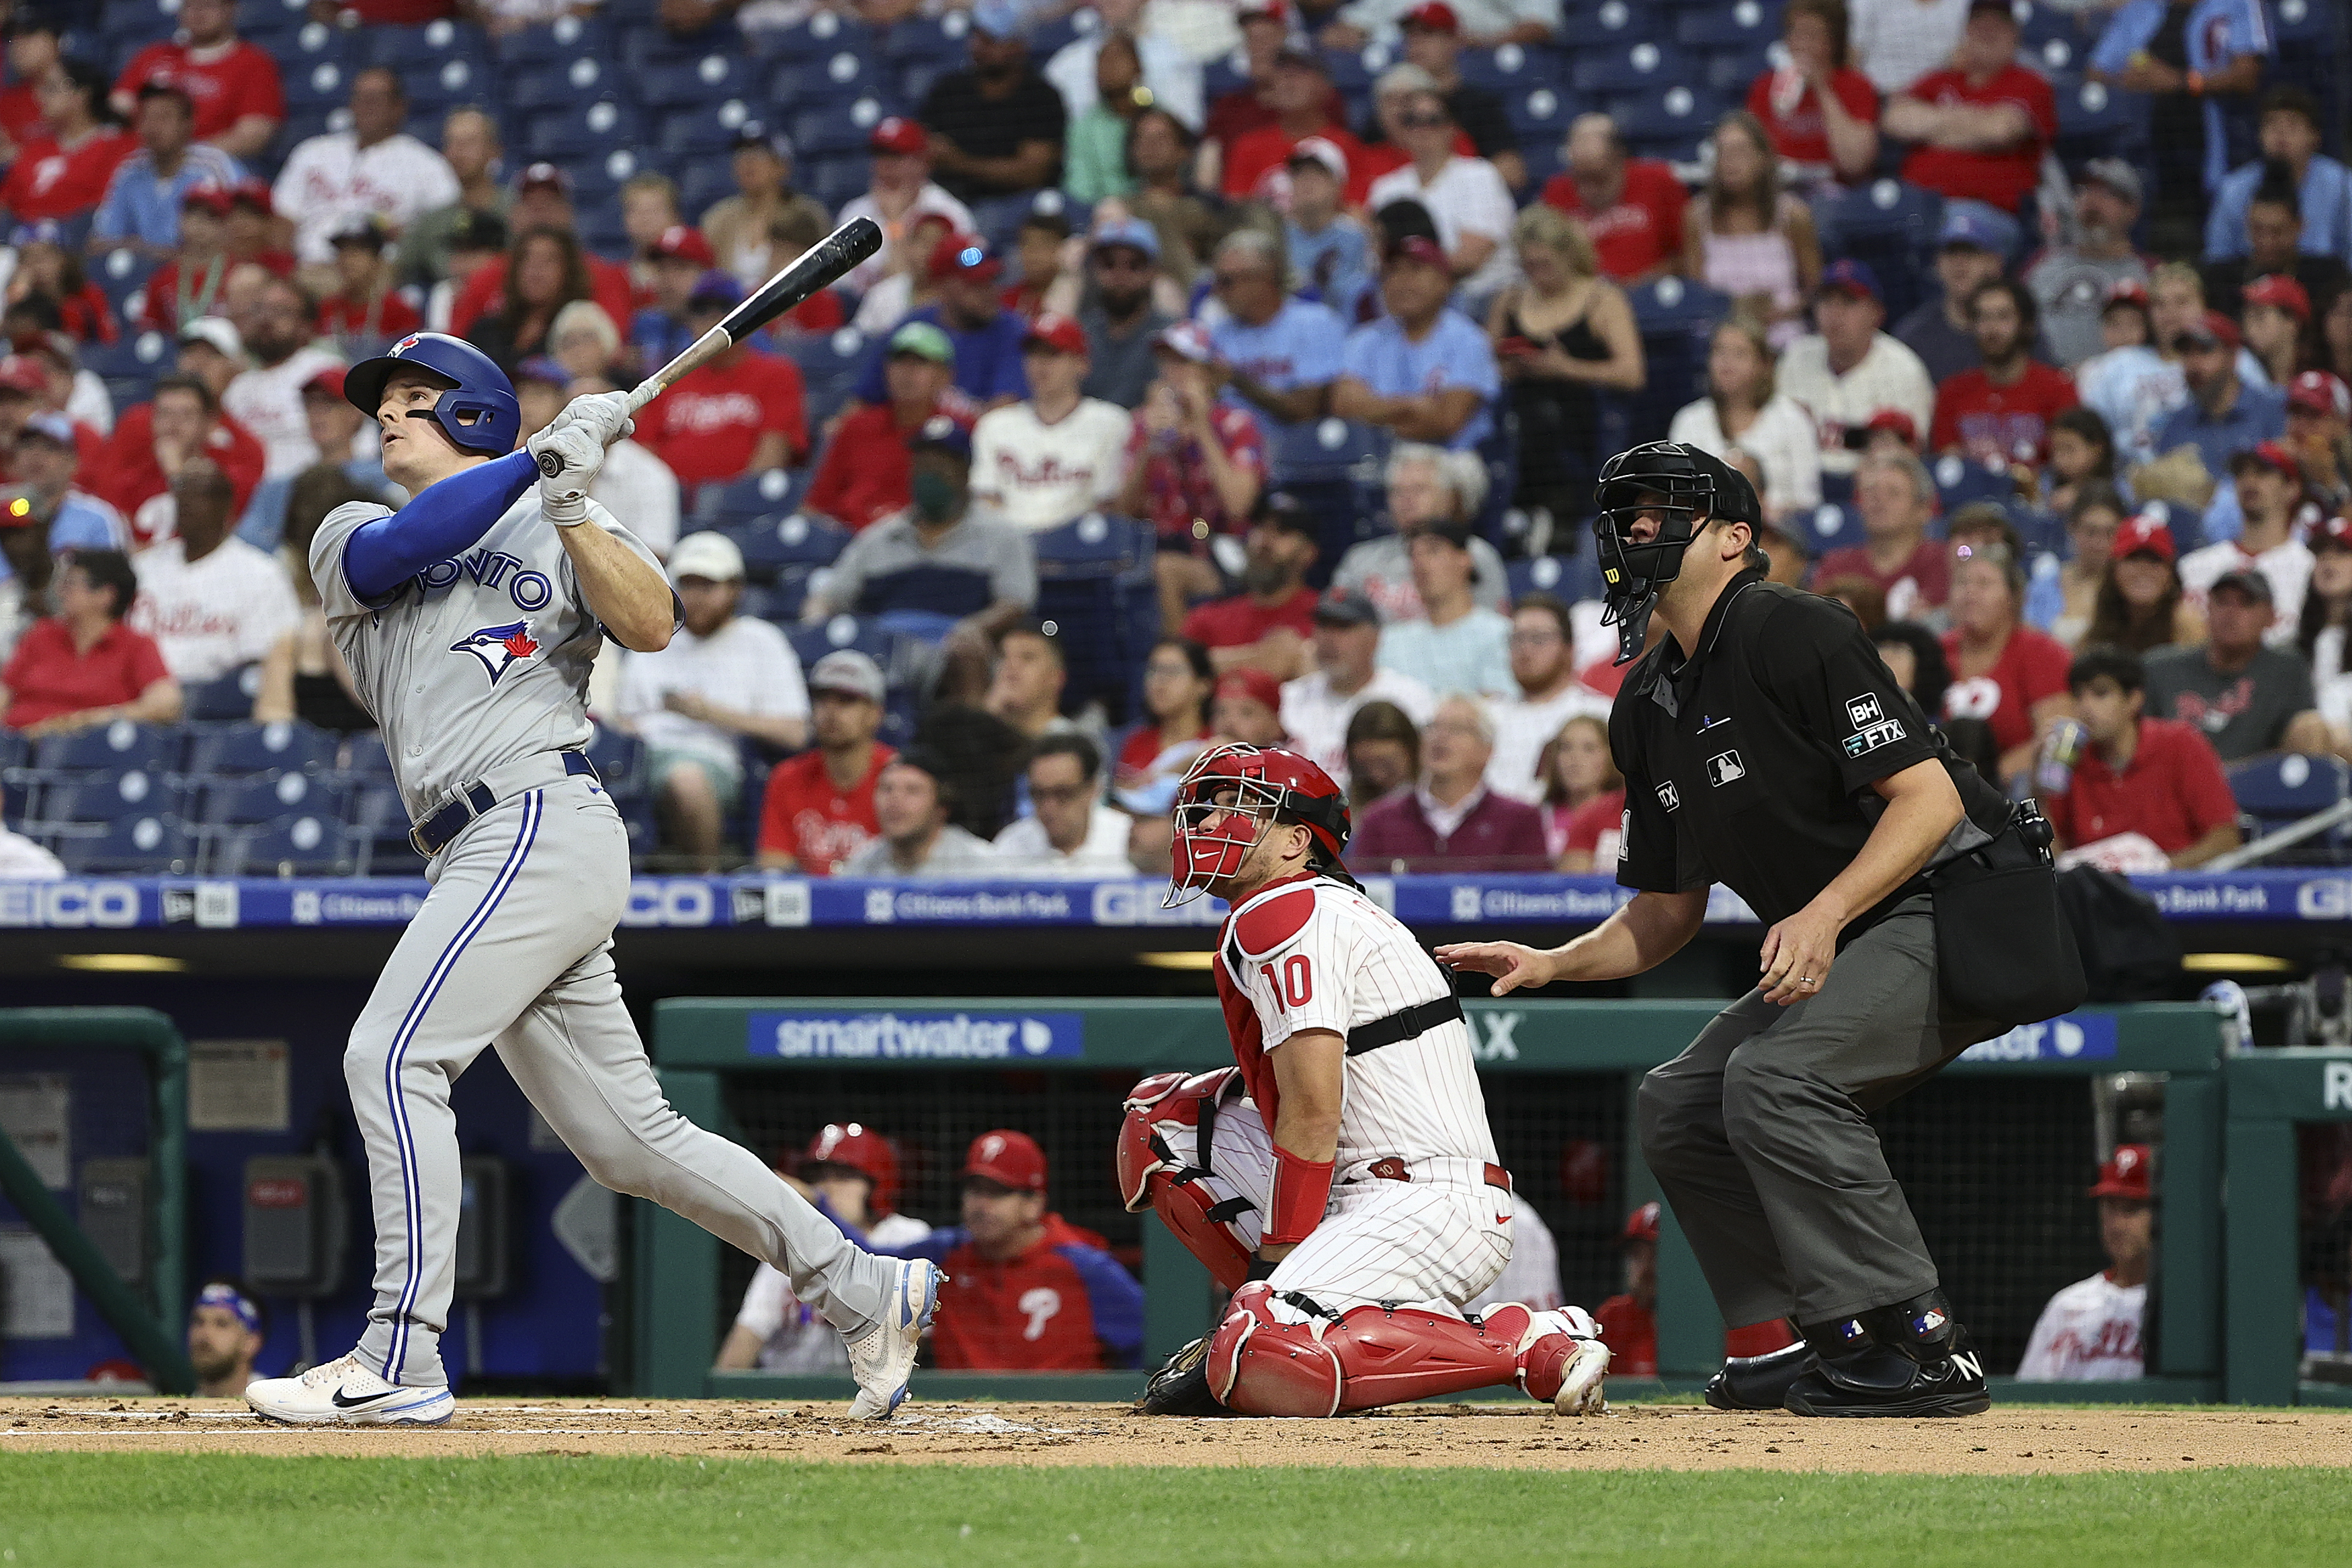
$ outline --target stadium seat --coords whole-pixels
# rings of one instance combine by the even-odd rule
[[[186,771],[193,776],[244,777],[291,770],[314,775],[333,772],[339,743],[335,735],[299,719],[258,724],[242,722],[193,727]]]
[[[592,55],[581,54],[568,60],[517,68],[508,76],[503,91],[505,107],[512,111],[533,113],[560,110],[579,110],[599,99],[615,99],[623,95],[627,86],[619,69]]]
[[[493,103],[500,100],[497,78],[487,63],[450,56],[424,65],[411,65],[401,72],[412,113],[425,112],[437,117],[448,109],[473,102]]]
[[[1632,438],[1638,441],[1662,438],[1676,411],[1703,393],[1708,340],[1716,325],[1730,313],[1729,297],[1671,275],[1628,291],[1647,361],[1647,378],[1643,388],[1624,397]]]
[[[1276,484],[1345,478],[1356,465],[1374,459],[1378,455],[1373,434],[1367,427],[1334,416],[1279,431],[1270,455],[1270,472]]]
[[[723,162],[741,126],[756,117],[743,98],[730,97],[713,103],[705,103],[670,112],[662,118],[656,141],[660,152],[671,156],[694,156]]]
[[[1870,265],[1881,283],[1888,322],[1899,320],[1922,300],[1927,263],[1941,223],[1942,199],[1933,193],[1887,177],[1822,200],[1815,208],[1824,255],[1859,260]]]
[[[2008,502],[2014,495],[2014,486],[2006,467],[1990,468],[1950,453],[1936,459],[1931,469],[1942,511],[1948,517],[1958,508],[1979,501]]]
[[[805,671],[826,654],[843,648],[865,653],[887,671],[896,640],[871,619],[845,614],[835,615],[819,625],[784,629]]]
[[[249,716],[259,683],[258,666],[248,666],[210,681],[184,684],[184,719],[190,722],[240,720]]]
[[[576,15],[562,16],[549,24],[530,26],[495,39],[490,52],[503,68],[560,63],[583,54],[613,58],[618,48],[610,25],[595,16]]]
[[[131,817],[152,815],[171,806],[175,791],[166,776],[134,768],[110,772],[92,773],[47,786],[39,790],[37,798],[27,791],[26,812],[28,819],[49,827],[73,823],[109,823]]]
[[[749,71],[741,62],[720,54],[709,54],[688,63],[649,66],[634,76],[634,96],[640,104],[652,110],[682,108],[728,98],[748,96],[751,87]]]
[[[110,724],[66,735],[47,737],[37,742],[32,765],[43,774],[57,775],[135,768],[161,774],[177,772],[186,744],[186,732],[175,726],[150,726],[118,720]]]
[[[2244,824],[2249,839],[2277,831],[2315,815],[2352,796],[2352,771],[2341,758],[2285,753],[2248,759],[2228,768],[2231,792],[2247,821]],[[2266,862],[2280,864],[2339,864],[2352,862],[2352,825],[2340,825],[2319,837],[2288,848]]]
[[[1781,24],[1779,6],[1767,6],[1755,0],[1738,0],[1729,5],[1700,5],[1679,10],[1674,17],[1673,35],[1675,41],[1685,48],[1696,50],[1761,47],[1779,37]]]
[[[1590,550],[1573,556],[1545,556],[1510,561],[1507,566],[1510,598],[1515,602],[1530,592],[1546,592],[1570,603],[1601,597],[1602,588],[1597,561]]]
[[[102,378],[118,410],[149,400],[154,382],[167,371],[175,354],[172,340],[159,331],[127,333],[113,344],[86,344],[81,349],[81,367]]]
[[[1507,91],[1503,95],[1507,116],[1523,144],[1541,141],[1557,141],[1563,137],[1577,110],[1576,103],[1552,86],[1542,86]]]
[[[862,152],[855,154],[803,160],[795,172],[802,189],[835,213],[853,198],[866,193],[871,186],[870,159]]]
[[[1674,57],[1656,43],[1645,40],[1582,52],[1575,56],[1569,75],[1569,87],[1580,95],[1627,97],[1652,86],[1662,86],[1676,78],[1667,68]]]
[[[99,284],[113,308],[120,314],[124,310],[126,301],[138,293],[160,263],[158,258],[142,255],[129,248],[119,248],[108,252],[101,257],[93,259],[87,267],[90,277]]]
[[[1153,553],[1153,536],[1149,526],[1133,519],[1091,512],[1066,525],[1032,536],[1039,580],[1109,578],[1148,567]]]
[[[195,861],[191,838],[178,818],[167,814],[127,817],[110,822],[101,832],[88,834],[59,834],[47,839],[48,846],[71,874],[141,873],[183,875],[194,870]]]
[[[969,16],[950,13],[956,24],[952,37],[946,37],[945,17],[904,20],[894,24],[878,37],[873,28],[847,15],[820,11],[800,25],[770,34],[767,53],[779,59],[819,57],[845,50],[865,57],[905,57],[910,55],[944,55],[961,64],[968,52]]]
[[[790,512],[797,492],[805,487],[790,470],[772,469],[741,476],[723,484],[704,484],[696,494],[692,510],[694,526],[703,528],[741,525],[764,517]]]
[[[1774,63],[1773,44],[1753,47],[1739,47],[1705,51],[1702,78],[1707,89],[1727,100],[1743,103],[1749,89],[1758,78],[1772,68]]]
[[[342,31],[314,23],[305,26],[297,37],[294,51],[280,60],[282,83],[289,112],[309,109],[332,110],[343,107],[349,96],[349,73]]]
[[[684,160],[681,164],[669,171],[678,180],[680,209],[687,212],[700,212],[738,192],[728,158],[707,154]]]
[[[1711,97],[1677,83],[1661,89],[1652,89],[1623,102],[1614,114],[1622,134],[1633,154],[1685,162],[1696,159],[1700,144],[1708,137],[1723,106]]]
[[[867,152],[873,127],[894,110],[881,96],[867,94],[845,102],[835,101],[815,106],[793,117],[791,131],[797,154],[803,159],[844,153],[863,155]]]
[[[168,38],[176,27],[177,5],[163,5],[161,0],[110,0],[101,13],[100,31],[109,37],[138,47]]]
[[[786,353],[801,370],[805,384],[806,416],[812,430],[822,424],[847,401],[857,380],[864,372],[871,349],[865,334],[853,327],[845,327],[826,335],[808,334],[789,339],[784,346]]]
[[[2053,83],[2059,119],[2058,150],[2062,158],[2080,159],[2133,152],[2148,144],[2150,100],[2144,95],[2124,91],[2090,79],[2063,78]]]
[[[1602,0],[1601,4],[1589,8],[1580,5],[1563,10],[1562,46],[1572,52],[1610,51],[1620,46],[1660,37],[1661,21],[1652,15],[1652,7],[1622,0]]]
[[[927,60],[960,66],[968,57],[969,13],[954,9],[938,16],[915,16],[894,24],[884,37],[880,52],[887,57],[897,61]],[[820,18],[842,25],[842,17],[821,12],[819,17],[812,17],[808,31],[812,32]],[[822,40],[812,39],[812,47],[834,47],[837,32]],[[790,32],[783,36],[788,44],[793,36]]]
[[[1554,81],[1559,77],[1562,62],[1557,51],[1540,45],[1505,44],[1494,49],[1466,49],[1459,56],[1457,67],[1465,82],[1485,90],[1507,94],[1539,83]]]
[[[1860,544],[1864,537],[1859,511],[1849,504],[1825,503],[1814,510],[1807,522],[1811,525],[1805,530],[1804,541],[1809,554],[1817,560],[1826,551]]]
[[[743,553],[748,576],[757,582],[774,583],[793,573],[804,578],[808,571],[833,564],[850,538],[848,531],[832,523],[795,513],[778,517],[764,517],[724,529]]]
[[[198,780],[192,789],[190,815],[210,828],[247,826],[278,821],[293,815],[319,815],[341,821],[348,804],[348,790],[341,785],[296,768],[248,777]]]
[[[2177,552],[2184,554],[2202,545],[2202,512],[2178,501],[2149,500],[2141,506],[2139,513],[2165,522],[2172,536]]]
[[[606,790],[617,800],[631,800],[642,795],[646,787],[643,747],[637,738],[602,723],[593,725],[593,734],[583,749]]]
[[[387,749],[380,731],[369,730],[351,734],[345,741],[340,772],[348,779],[391,779],[393,772]]]
[[[788,110],[824,102],[851,99],[895,86],[896,76],[880,57],[848,48],[833,48],[801,57],[787,54],[768,81],[771,101]]]
[[[359,856],[359,835],[330,815],[300,814],[240,828],[209,838],[203,853],[205,873],[223,877],[328,876],[351,874]]]

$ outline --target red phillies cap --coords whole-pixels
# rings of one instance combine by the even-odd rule
[[[1043,312],[1030,324],[1024,337],[1024,349],[1041,345],[1060,353],[1085,358],[1090,351],[1085,331],[1075,319],[1054,312]]]
[[[1620,1237],[1620,1244],[1639,1241],[1657,1242],[1661,1235],[1662,1205],[1654,1200],[1637,1207],[1628,1216]]]
[[[2352,392],[2342,380],[2328,371],[2311,370],[2298,374],[2290,384],[2287,398],[2288,407],[2338,419],[2352,419]]]
[[[2150,302],[2148,291],[2144,281],[2134,277],[2117,279],[2107,290],[2103,308],[2122,304],[2136,306],[2144,310],[2149,308]]]
[[[2278,440],[2265,440],[2252,447],[2233,454],[2228,465],[2233,476],[2245,467],[2265,466],[2299,484],[2302,477],[2300,465],[2293,454]]]
[[[1872,431],[1888,431],[1894,433],[1906,444],[1916,448],[1918,442],[1916,422],[1907,413],[1897,409],[1886,408],[1876,411],[1867,423],[1865,428]]]
[[[876,125],[869,137],[869,147],[873,152],[889,154],[914,156],[925,153],[928,148],[928,138],[924,127],[914,120],[898,116],[888,116]]]
[[[2089,1195],[2097,1197],[2114,1197],[2147,1200],[2151,1197],[2152,1149],[2146,1144],[2125,1144],[2117,1146],[2112,1157],[2100,1166],[2098,1181],[2089,1188]]]
[[[959,274],[985,278],[995,277],[1002,269],[1002,263],[984,240],[975,235],[951,233],[941,236],[932,251],[928,267],[929,275],[935,279]]]
[[[1045,1192],[1047,1183],[1047,1161],[1041,1148],[1030,1135],[1009,1128],[986,1132],[972,1142],[960,1176],[979,1177],[1016,1191]]]
[[[650,248],[656,257],[687,261],[706,269],[715,267],[715,255],[708,240],[697,227],[674,224],[665,229]]]
[[[2314,524],[2308,531],[2306,544],[2311,549],[2330,549],[2352,550],[2352,517],[2339,515],[2326,517]]]
[[[266,182],[257,178],[247,178],[237,183],[230,192],[232,204],[248,206],[266,215],[274,214],[274,201],[270,185]]]
[[[1437,242],[1425,236],[1415,235],[1397,240],[1389,249],[1386,259],[1391,264],[1402,261],[1415,262],[1451,272],[1450,264],[1443,249]]]
[[[1451,35],[1459,34],[1459,23],[1456,12],[1444,0],[1426,0],[1405,14],[1400,23],[1401,29],[1415,28]]]
[[[0,360],[0,388],[37,396],[47,390],[47,378],[41,367],[27,356],[11,353]]]
[[[1231,669],[1219,678],[1213,690],[1215,698],[1240,698],[1257,702],[1277,715],[1281,706],[1280,683],[1268,672],[1251,666]]]
[[[1236,16],[1240,23],[1246,24],[1254,20],[1270,20],[1286,27],[1291,15],[1286,0],[1244,0]]]
[[[184,211],[192,207],[203,209],[226,219],[231,210],[233,199],[231,191],[226,186],[207,182],[190,186],[183,194],[181,204]]]
[[[2270,273],[2244,286],[2241,296],[2246,306],[2263,305],[2282,309],[2294,316],[2298,322],[2309,322],[2312,308],[2309,296],[2298,280],[2287,276]]]
[[[304,382],[301,390],[306,396],[315,391],[331,401],[340,402],[344,400],[345,369],[338,364],[320,369]]]
[[[2235,350],[2241,346],[2242,339],[2237,324],[2220,312],[2208,310],[2200,321],[2191,324],[2180,336],[2180,340],[2195,343],[2212,344]]]
[[[2111,550],[2112,559],[2121,560],[2141,552],[2153,553],[2168,563],[2177,559],[2177,551],[2172,534],[2166,521],[2145,513],[2126,518],[2119,526]]]

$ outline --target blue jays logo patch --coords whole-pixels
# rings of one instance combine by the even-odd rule
[[[416,346],[420,335],[412,333],[402,340],[388,351],[388,357],[399,357],[407,350]]]
[[[492,685],[515,663],[530,658],[539,651],[541,645],[530,633],[528,621],[518,622],[478,629],[450,646],[450,651],[468,653],[480,661]]]

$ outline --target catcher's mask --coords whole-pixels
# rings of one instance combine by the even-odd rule
[[[1269,825],[1292,822],[1307,827],[1316,846],[1309,862],[1318,870],[1337,868],[1352,827],[1343,791],[1318,764],[1289,751],[1234,743],[1213,748],[1194,761],[1177,789],[1173,810],[1172,865],[1170,889],[1162,907],[1173,907],[1210,890],[1213,883],[1234,876]]]
[[[1678,576],[1685,551],[1708,521],[1740,521],[1760,530],[1763,514],[1754,488],[1745,476],[1692,444],[1654,441],[1622,452],[1604,465],[1597,485],[1598,513],[1594,524],[1599,560],[1604,581],[1604,622],[1619,629],[1620,653],[1614,663],[1622,664],[1640,654],[1659,594]],[[1645,540],[1636,539],[1637,523],[1654,514],[1658,520],[1655,535]]]

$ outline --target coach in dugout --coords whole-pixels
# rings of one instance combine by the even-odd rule
[[[1047,1207],[1047,1160],[1034,1139],[1016,1130],[1000,1129],[982,1134],[971,1145],[961,1175],[961,1225],[932,1232],[923,1242],[890,1250],[936,1260],[950,1277],[931,1340],[936,1366],[959,1370],[1073,1371],[1139,1365],[1143,1331],[1143,1288],[1108,1252],[1103,1237],[1068,1223]]]
[[[1681,1056],[1645,1075],[1636,1103],[1641,1146],[1731,1324],[1791,1318],[1804,1343],[1766,1356],[1732,1360],[1706,1386],[1714,1406],[1824,1416],[1962,1415],[1989,1408],[1984,1375],[1867,1117],[2007,1022],[2046,1018],[2081,1001],[2082,976],[2046,874],[2047,829],[2028,808],[2014,809],[1960,760],[1892,675],[1858,622],[1842,605],[1768,581],[1756,539],[1763,511],[1749,480],[1694,446],[1654,442],[1618,455],[1601,472],[1595,533],[1623,663],[1640,653],[1654,612],[1667,631],[1629,673],[1611,716],[1611,749],[1626,782],[1627,823],[1617,873],[1635,896],[1595,931],[1547,953],[1499,942],[1440,947],[1442,961],[1501,977],[1494,988],[1620,978],[1653,968],[1698,934],[1715,881],[1743,897],[1766,928],[1758,986],[1721,1012]],[[2041,876],[1973,878],[1979,858]]]

